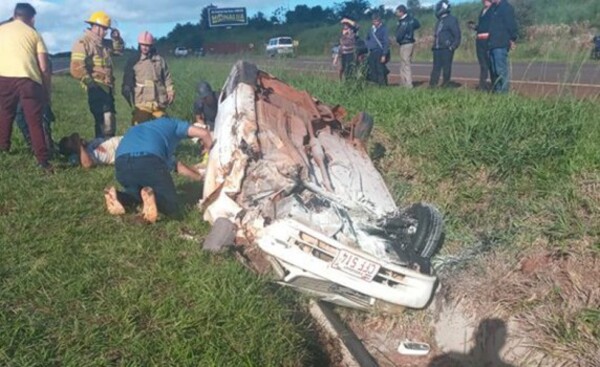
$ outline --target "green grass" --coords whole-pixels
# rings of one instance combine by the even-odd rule
[[[301,313],[302,307],[291,292],[270,286],[267,279],[254,276],[230,256],[213,256],[201,251],[201,242],[183,239],[182,234],[191,234],[201,240],[209,230],[194,205],[200,194],[200,185],[178,178],[177,183],[187,204],[186,216],[182,222],[162,221],[153,226],[139,224],[132,215],[121,219],[106,215],[101,189],[115,183],[113,167],[101,167],[86,171],[56,160],[57,174],[49,177],[41,174],[18,132],[14,131],[12,152],[0,157],[0,366],[104,366],[109,365],[156,366],[283,366],[312,365],[323,359],[308,322]],[[92,121],[83,92],[75,81],[67,77],[56,77],[54,81],[55,139],[77,130],[85,137],[92,137]],[[181,92],[173,113],[185,117],[190,115],[192,82],[186,84],[186,69],[174,63],[176,82]],[[129,125],[129,114],[123,100],[118,97],[119,132],[124,132]],[[196,162],[191,145],[182,148],[182,159],[191,163]],[[212,71],[204,69],[207,80],[223,82],[223,74],[211,80]]]
[[[15,129],[11,154],[0,154],[0,366],[177,365],[226,366],[292,366],[322,364],[323,356],[297,297],[248,272],[230,256],[215,256],[201,252],[199,242],[182,238],[187,233],[201,240],[209,231],[194,205],[200,194],[200,186],[177,177],[176,181],[187,210],[182,222],[163,220],[153,226],[139,224],[131,215],[121,219],[105,214],[101,189],[115,182],[111,166],[84,171],[56,160],[57,174],[44,177]],[[465,90],[441,90],[382,88],[361,84],[344,84],[275,69],[270,71],[329,104],[343,104],[351,117],[362,109],[374,115],[376,127],[371,144],[382,143],[387,153],[376,162],[399,204],[422,200],[438,204],[446,216],[447,241],[441,255],[459,252],[481,240],[512,256],[530,247],[536,238],[547,238],[551,245],[569,249],[573,242],[589,237],[594,245],[589,250],[597,257],[600,231],[599,191],[581,191],[581,177],[594,177],[600,167],[600,119],[595,102],[571,100],[537,100],[514,96],[492,96]],[[169,60],[178,93],[171,115],[190,119],[195,83],[201,78],[220,88],[231,65],[226,59]],[[93,125],[83,92],[76,82],[66,76],[54,78],[55,139],[78,130],[86,138],[93,134]],[[571,321],[593,326],[599,315],[596,307],[581,309]],[[130,115],[124,101],[119,95],[117,105],[120,134],[128,128]],[[178,155],[184,162],[193,163],[198,159],[192,146],[184,145]],[[576,341],[583,331],[571,328],[566,338]],[[550,330],[564,330],[559,324]]]

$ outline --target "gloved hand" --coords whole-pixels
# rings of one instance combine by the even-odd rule
[[[97,85],[93,78],[92,78],[88,75],[81,79],[81,83],[88,89],[97,87]]]
[[[133,92],[131,87],[127,85],[123,85],[122,90],[122,95],[126,100],[129,103],[131,103],[133,95]]]
[[[170,106],[174,101],[175,97],[175,91],[173,90],[169,90],[171,91],[167,91],[167,101]]]

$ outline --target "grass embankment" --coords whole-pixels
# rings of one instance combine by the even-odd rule
[[[199,187],[179,178],[176,182],[189,206],[183,222],[163,221],[153,226],[140,225],[130,216],[120,219],[105,215],[101,192],[106,185],[114,183],[113,170],[108,167],[85,170],[59,166],[56,176],[42,176],[16,130],[13,152],[0,156],[0,361],[1,365],[102,365],[113,364],[150,365],[313,365],[322,358],[307,323],[297,323],[297,299],[249,273],[230,256],[218,257],[200,252],[198,243],[181,238],[188,233],[200,239],[209,231],[192,205],[200,193]],[[352,115],[364,109],[375,117],[376,127],[372,141],[384,145],[387,154],[376,162],[399,204],[422,200],[438,204],[446,216],[447,232],[442,258],[474,249],[478,255],[461,263],[463,271],[451,270],[455,293],[466,294],[474,304],[485,305],[495,301],[496,312],[522,316],[537,322],[538,343],[549,350],[589,361],[600,349],[598,339],[599,297],[596,289],[600,246],[600,175],[599,116],[593,102],[528,100],[518,96],[493,96],[461,90],[412,90],[341,84],[282,71],[279,76],[330,104],[343,104]],[[179,94],[171,115],[190,119],[194,84],[201,77],[220,87],[230,66],[222,60],[169,60]],[[92,122],[83,93],[76,82],[64,76],[55,78],[55,138],[76,131],[91,137]],[[509,294],[513,283],[493,272],[503,269],[514,273],[523,258],[535,253],[550,254],[547,268],[556,269],[564,259],[572,262],[561,279],[524,272],[510,298],[486,298],[497,289]],[[119,132],[126,131],[129,115],[124,100],[118,97]],[[178,154],[183,161],[194,162],[194,149],[188,144]],[[469,289],[460,286],[464,279],[471,280]]]
[[[399,203],[426,201],[439,204],[445,216],[447,232],[445,245],[436,261],[441,271],[443,292],[451,299],[463,299],[470,311],[478,317],[498,316],[516,321],[509,333],[522,333],[530,338],[532,345],[553,358],[583,366],[594,366],[600,355],[600,295],[597,290],[597,278],[600,274],[600,164],[600,117],[595,103],[589,101],[528,99],[517,95],[495,96],[463,90],[432,90],[421,88],[409,91],[398,88],[379,88],[323,83],[320,79],[287,74],[286,78],[293,84],[330,103],[340,102],[349,109],[350,116],[363,109],[375,116],[376,128],[371,144],[380,143],[388,150],[376,163]]]
[[[529,19],[518,19],[522,22],[527,22],[517,43],[517,48],[510,53],[512,61],[533,62],[562,62],[576,65],[589,60],[593,36],[597,30],[594,26],[599,24],[598,13],[598,3],[586,0],[576,4],[563,0],[540,0],[528,11],[523,10],[521,15],[526,15]],[[330,25],[306,23],[275,25],[270,28],[258,30],[250,28],[215,29],[200,32],[204,43],[234,42],[245,44],[253,43],[257,54],[265,54],[265,44],[269,38],[277,36],[290,36],[299,41],[298,56],[329,56],[332,48],[339,40],[341,29],[339,24]],[[459,4],[453,7],[452,13],[458,18],[462,32],[462,42],[455,54],[455,61],[476,62],[475,33],[468,29],[467,21],[477,21],[481,6],[479,2]],[[417,40],[414,52],[414,59],[418,61],[432,61],[433,30],[436,19],[431,9],[420,9],[415,15],[423,25],[416,33]],[[397,24],[396,17],[388,17],[384,22],[390,33],[393,59],[397,61],[399,53],[394,34]],[[360,23],[360,35],[364,39],[370,30],[371,22],[363,19]]]
[[[15,128],[12,153],[0,155],[0,366],[104,366],[108,365],[167,366],[290,366],[319,364],[322,359],[316,340],[305,319],[298,315],[298,305],[289,292],[268,286],[267,280],[256,277],[231,258],[214,256],[201,252],[199,241],[182,239],[185,234],[201,239],[209,230],[194,205],[201,193],[199,184],[177,178],[176,182],[188,207],[183,222],[163,221],[153,226],[140,224],[131,215],[122,219],[109,216],[105,212],[101,189],[115,183],[113,167],[100,167],[87,171],[56,161],[57,173],[52,177],[42,176],[19,133]],[[77,82],[65,76],[54,78],[54,110],[57,116],[54,132],[55,139],[75,131],[92,138],[93,124],[84,93]],[[172,114],[186,118],[191,117],[194,82],[201,77],[219,86],[229,68],[173,63],[173,69],[179,94]],[[130,115],[123,99],[118,96],[118,133],[124,133],[129,125]],[[186,144],[178,155],[185,161],[196,164],[195,149]]]

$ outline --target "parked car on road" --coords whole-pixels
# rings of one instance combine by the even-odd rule
[[[188,54],[188,49],[184,47],[176,47],[174,51],[174,55],[177,57],[186,57]]]
[[[291,37],[274,37],[276,38],[271,38],[266,46],[266,53],[269,57],[282,56],[294,56],[294,43]]]

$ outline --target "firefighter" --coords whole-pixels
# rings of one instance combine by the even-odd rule
[[[140,51],[130,58],[125,68],[122,90],[122,94],[129,104],[134,108],[132,122],[133,125],[157,118],[165,116],[167,107],[174,102],[175,92],[171,75],[166,62],[157,52],[154,46],[154,38],[151,33],[144,31],[138,36],[138,50]]]
[[[116,125],[114,97],[114,86],[113,67],[111,54],[122,55],[124,43],[118,31],[114,29],[111,34],[112,40],[112,47],[104,42],[104,38],[111,27],[111,19],[104,11],[98,11],[93,13],[87,21],[90,26],[85,32],[83,37],[76,41],[72,49],[70,68],[71,75],[82,83],[82,85],[87,91],[89,107],[95,121],[95,138],[111,137],[115,135]]]

